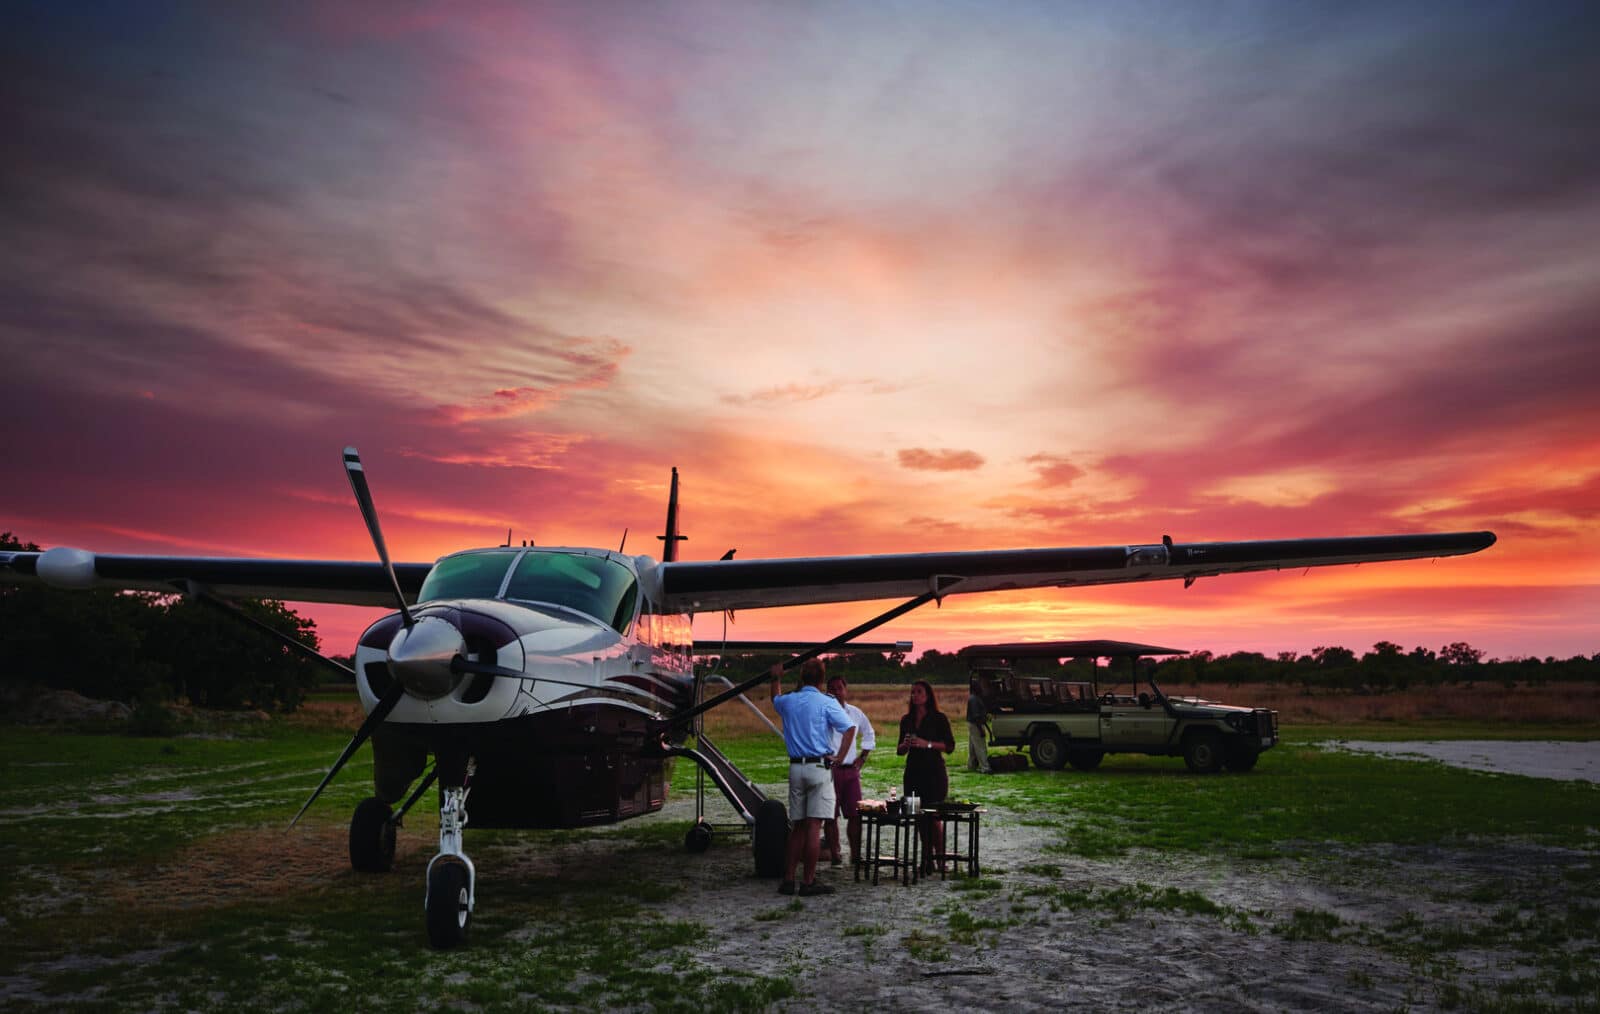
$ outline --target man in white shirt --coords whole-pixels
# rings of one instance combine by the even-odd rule
[[[869,754],[875,747],[875,733],[871,722],[862,710],[848,701],[849,689],[847,681],[841,675],[833,675],[828,682],[829,693],[836,698],[855,725],[856,735],[842,763],[835,765],[832,771],[836,800],[836,815],[824,824],[825,847],[832,865],[837,866],[842,863],[838,822],[839,813],[846,817],[852,864],[860,858],[861,823],[857,807],[862,797],[861,771]],[[843,733],[835,731],[833,735],[833,747],[836,752],[842,742]]]

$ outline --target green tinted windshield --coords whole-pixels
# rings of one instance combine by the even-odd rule
[[[515,557],[515,553],[499,552],[487,552],[452,556],[438,562],[425,580],[418,597],[419,603],[439,599],[476,598],[496,598],[507,569]]]
[[[566,553],[529,551],[516,568],[506,592],[507,599],[552,603],[573,608],[603,621],[619,632],[624,631],[632,618],[635,604],[637,582],[631,569],[605,558]]]

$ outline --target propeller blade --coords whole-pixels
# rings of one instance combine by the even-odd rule
[[[406,628],[410,629],[414,623],[401,589],[382,534],[374,503],[357,450],[353,447],[346,447],[342,453],[348,478],[372,540],[391,583],[402,620]]]
[[[376,727],[384,720],[405,694],[405,688],[396,681],[380,700],[358,729],[354,737],[339,756],[306,802],[288,826],[292,829],[310,806],[347,762],[366,741]]]

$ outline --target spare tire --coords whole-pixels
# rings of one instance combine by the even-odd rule
[[[767,799],[758,806],[752,831],[752,842],[756,874],[760,878],[770,879],[783,877],[789,829],[789,825],[785,805],[777,800]]]

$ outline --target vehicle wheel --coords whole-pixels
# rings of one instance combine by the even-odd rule
[[[1104,757],[1104,750],[1073,750],[1068,752],[1068,761],[1075,770],[1084,771],[1092,771],[1098,769]]]
[[[1214,774],[1221,769],[1223,759],[1221,737],[1213,730],[1200,730],[1190,735],[1184,742],[1184,759],[1190,771],[1202,774]]]
[[[707,851],[713,841],[713,830],[710,824],[702,819],[692,826],[685,835],[685,848],[689,853],[698,854]]]
[[[777,800],[768,799],[762,802],[757,810],[752,835],[752,840],[757,877],[770,879],[782,877],[789,830],[789,825],[785,806]]]
[[[464,864],[450,857],[442,857],[435,861],[429,875],[426,911],[426,922],[430,945],[436,949],[447,949],[463,943],[466,939],[471,919],[469,875]]]
[[[362,872],[386,872],[392,869],[396,843],[396,832],[390,805],[375,797],[369,797],[361,802],[354,811],[349,830],[349,855],[353,869]]]
[[[1035,734],[1030,745],[1030,753],[1034,765],[1049,770],[1060,770],[1066,762],[1066,748],[1061,736],[1054,731],[1046,730]]]
[[[1234,772],[1241,773],[1250,771],[1255,767],[1260,755],[1259,751],[1243,744],[1229,744],[1224,751],[1224,763],[1227,769]]]

